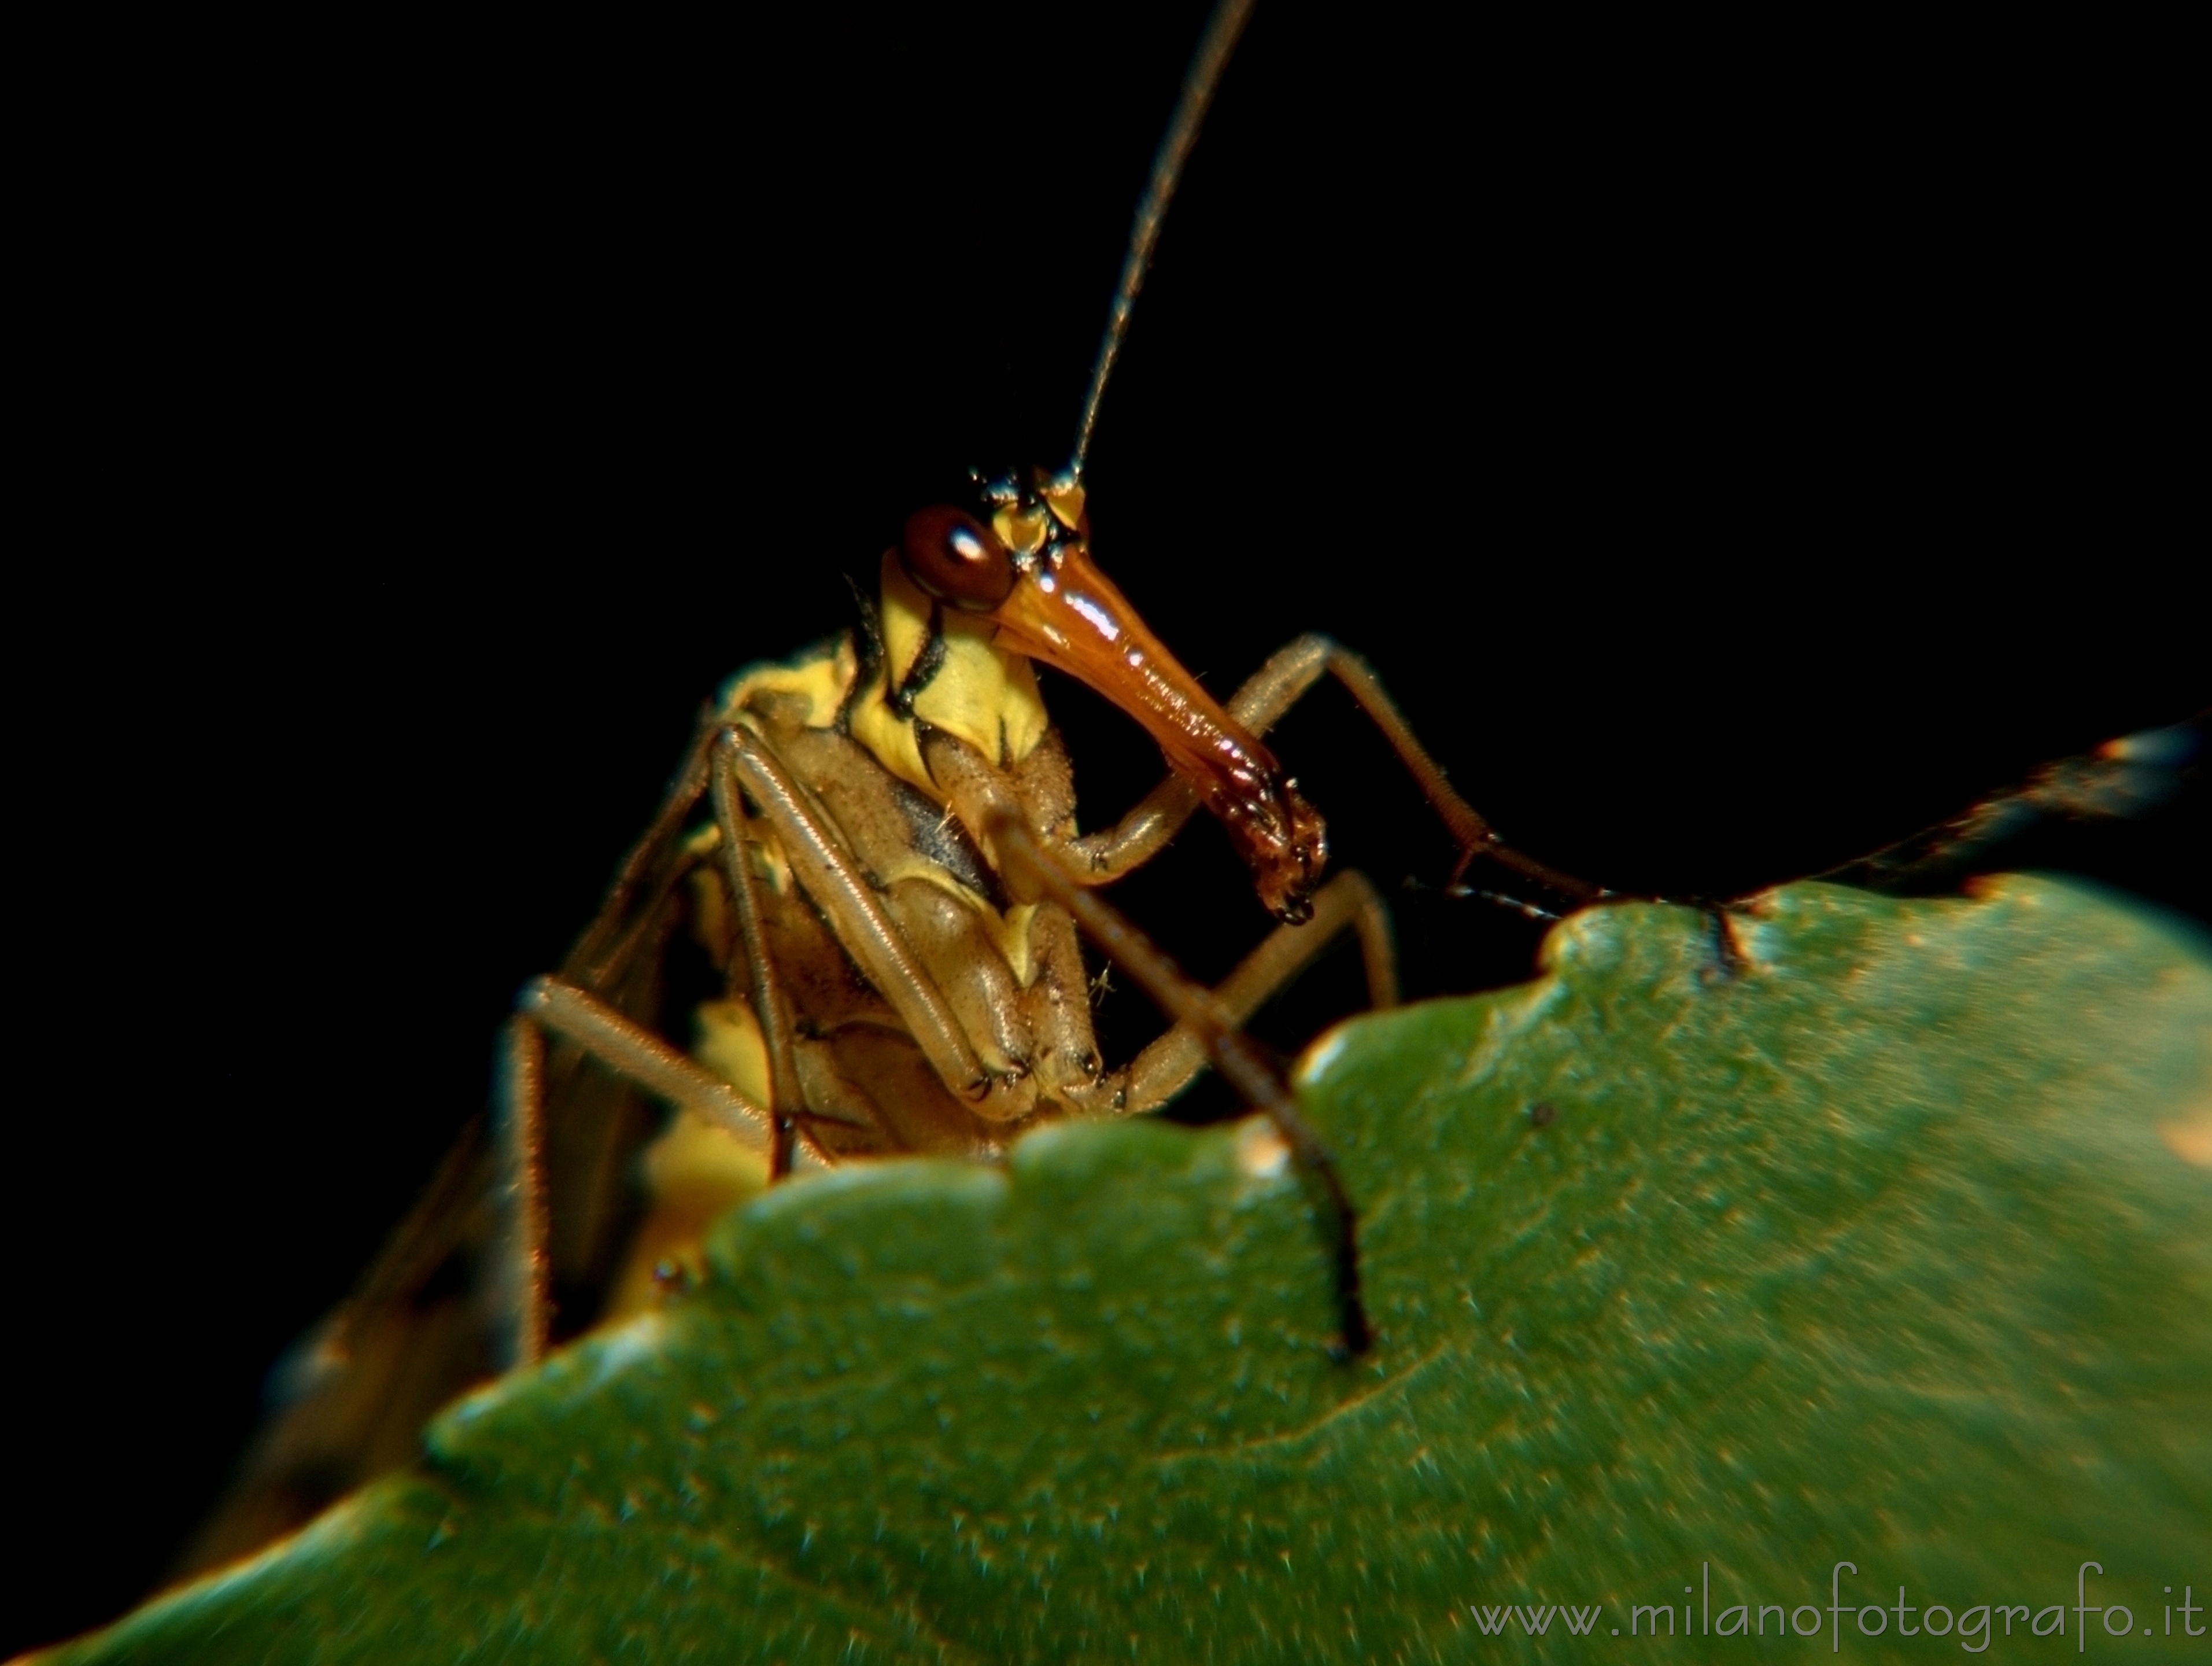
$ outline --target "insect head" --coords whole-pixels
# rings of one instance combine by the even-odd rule
[[[896,556],[906,577],[936,603],[994,627],[993,647],[1074,676],[1137,718],[1160,746],[1168,763],[1221,823],[1253,873],[1262,905],[1285,921],[1304,921],[1327,860],[1324,824],[1266,746],[1217,702],[1167,651],[1091,558],[1084,488],[1073,473],[1035,471],[982,482],[978,514],[945,505],[923,509],[908,519]]]

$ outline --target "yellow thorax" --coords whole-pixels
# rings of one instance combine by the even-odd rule
[[[879,676],[863,691],[852,713],[851,733],[893,773],[943,803],[945,794],[930,777],[920,753],[913,721],[892,709],[887,692],[897,687],[925,649],[933,612],[937,611],[945,656],[938,670],[913,701],[913,716],[967,743],[999,768],[1009,768],[1026,758],[1042,739],[1049,726],[1030,660],[995,646],[995,625],[951,606],[940,609],[908,578],[894,552],[886,552],[882,567],[881,592],[885,663]]]

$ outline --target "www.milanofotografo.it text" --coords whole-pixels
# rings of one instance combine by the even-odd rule
[[[2119,1588],[2097,1561],[2081,1563],[2072,1602],[1913,1601],[1904,1584],[1889,1602],[1866,1588],[1846,1590],[1860,1573],[1855,1563],[1838,1560],[1831,1570],[1830,1601],[1826,1605],[1714,1602],[1710,1564],[1701,1565],[1699,1584],[1682,1586],[1683,1597],[1630,1606],[1625,1617],[1600,1604],[1471,1603],[1468,1608],[1480,1633],[1497,1637],[1562,1635],[1597,1638],[1809,1638],[1825,1632],[1838,1654],[1855,1637],[1898,1636],[1942,1640],[1977,1654],[2004,1638],[2071,1639],[2078,1652],[2087,1652],[2093,1636],[2102,1645],[2154,1637],[2204,1638],[2212,1627],[2198,1622],[2207,1606],[2194,1602],[2194,1585],[2162,1585],[2154,1602],[2148,1589]]]

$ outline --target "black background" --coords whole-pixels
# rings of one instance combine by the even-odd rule
[[[57,63],[65,96],[39,157],[41,520],[12,620],[22,932],[8,1264],[16,1270],[8,1496],[23,1523],[1,1645],[45,1640],[110,1616],[148,1589],[225,1478],[274,1357],[343,1292],[485,1091],[491,1037],[516,987],[556,960],[654,802],[701,702],[732,669],[837,630],[902,516],[981,465],[1063,457],[1129,221],[1203,8],[837,10],[805,25],[406,25],[86,40]],[[1457,781],[1512,840],[1556,865],[1629,889],[1729,896],[1826,866],[1918,828],[2045,760],[2201,708],[2212,677],[2175,570],[2202,561],[2201,461],[2174,407],[2196,375],[2179,119],[2155,40],[2010,33],[1948,40],[1844,23],[1795,39],[1468,25],[1264,9],[1231,70],[1169,228],[1091,459],[1097,552],[1166,642],[1223,693],[1298,630],[1324,629],[1367,654]],[[1325,689],[1279,731],[1278,750],[1331,821],[1338,854],[1392,891],[1415,993],[1525,976],[1538,934],[1502,911],[1434,895],[1451,852],[1345,701]],[[1267,927],[1218,834],[1201,825],[1116,897],[1197,972],[1216,976]],[[2063,860],[2206,917],[2202,806],[2064,848]],[[1159,767],[1133,725],[1052,679],[1092,825],[1133,801]],[[1262,1023],[1287,1048],[1358,996],[1340,956]],[[1147,1018],[1128,992],[1109,997],[1107,1033],[1126,1054]]]

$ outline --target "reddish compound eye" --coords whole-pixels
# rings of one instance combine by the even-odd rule
[[[900,549],[901,561],[908,576],[927,593],[969,611],[988,611],[1004,601],[1013,588],[1015,575],[1011,555],[991,529],[957,508],[942,506],[918,511],[906,523]]]

